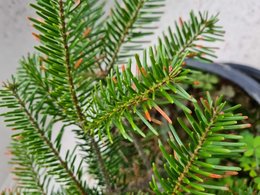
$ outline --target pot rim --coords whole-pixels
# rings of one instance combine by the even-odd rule
[[[243,89],[246,93],[260,105],[260,83],[256,81],[256,80],[244,73],[236,69],[235,70],[235,65],[231,66],[227,64],[221,63],[207,63],[192,59],[188,59],[184,61],[187,63],[187,67],[197,69],[211,73],[215,74],[219,76],[232,82]],[[259,70],[255,71],[259,73]],[[254,68],[249,68],[252,69]]]

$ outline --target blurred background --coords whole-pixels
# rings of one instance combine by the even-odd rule
[[[223,26],[226,32],[225,37],[225,41],[215,44],[218,49],[216,62],[233,62],[248,65],[260,69],[260,13],[259,15],[260,4],[260,0],[249,0],[245,1],[235,0],[185,0],[166,0],[166,5],[163,9],[165,13],[162,17],[154,36],[151,36],[151,44],[156,43],[157,37],[161,35],[164,30],[169,26],[173,26],[175,20],[182,16],[183,19],[187,18],[190,10],[199,11],[209,11],[210,15],[219,13],[220,20],[219,24]],[[28,53],[33,51],[33,45],[37,44],[31,34],[33,30],[27,18],[29,16],[33,16],[33,10],[27,5],[34,0],[7,0],[9,1],[0,0],[0,82],[4,81],[9,78],[11,74],[14,74],[19,64],[19,59]],[[3,118],[0,117],[0,177],[0,190],[10,185],[11,181],[10,171],[11,167],[8,164],[8,156],[6,153],[10,139],[11,131],[3,123]],[[106,9],[109,10],[114,0],[107,0],[108,4]],[[4,112],[1,108],[0,112]]]

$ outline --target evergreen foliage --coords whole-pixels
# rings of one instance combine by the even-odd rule
[[[190,83],[194,75],[185,65],[185,59],[190,58],[207,61],[215,57],[214,52],[215,48],[209,45],[213,42],[221,40],[224,32],[217,24],[218,20],[217,15],[211,16],[206,13],[197,13],[191,12],[189,20],[175,23],[175,32],[170,28],[158,41],[158,45],[143,51],[142,57],[134,52],[139,51],[155,28],[153,23],[159,20],[165,0],[124,0],[120,3],[116,2],[108,17],[104,17],[104,3],[94,0],[37,0],[32,5],[38,18],[29,18],[36,31],[32,35],[41,43],[35,47],[38,53],[29,55],[21,60],[21,65],[16,76],[4,84],[0,92],[1,106],[9,110],[2,114],[9,127],[14,130],[10,151],[14,168],[13,172],[16,177],[17,185],[13,192],[19,194],[168,194],[215,194],[219,191],[229,189],[217,183],[223,178],[237,174],[240,169],[237,165],[226,164],[227,159],[239,156],[244,150],[244,143],[240,142],[241,136],[236,133],[237,129],[250,128],[249,124],[239,122],[247,118],[233,112],[240,106],[227,107],[221,97],[213,101],[209,93],[199,100],[190,95],[185,89],[185,85]],[[67,145],[63,140],[64,131],[72,131],[76,140],[76,148],[68,149],[63,156],[61,150]],[[89,185],[89,177],[96,179],[97,185],[93,186]],[[172,116],[169,108],[174,108],[174,116]],[[62,123],[62,127],[57,130],[57,123]],[[136,69],[136,74],[131,70]]]

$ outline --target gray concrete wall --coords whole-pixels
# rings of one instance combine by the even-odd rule
[[[165,12],[160,23],[158,24],[159,28],[155,33],[154,37],[151,37],[151,40],[155,40],[168,25],[173,25],[173,21],[179,18],[180,16],[185,19],[188,15],[188,12],[192,9],[196,11],[199,10],[203,11],[207,10],[214,14],[220,11],[220,24],[223,25],[226,31],[225,42],[222,42],[215,45],[221,49],[217,53],[218,57],[217,61],[222,62],[235,62],[247,64],[260,69],[260,13],[259,15],[260,4],[260,0],[246,0],[248,1],[237,0],[166,0],[167,6],[164,8]],[[32,30],[26,17],[32,15],[32,11],[27,4],[31,1],[29,0],[0,0],[0,81],[3,81],[10,77],[11,74],[15,73],[20,57],[33,50],[33,46],[36,42],[31,35]],[[1,160],[0,167],[0,186],[6,186],[10,183],[11,177],[8,176],[10,167],[7,163],[8,158],[4,153],[9,142],[10,130],[4,126],[2,117],[0,119],[0,145],[0,156]]]

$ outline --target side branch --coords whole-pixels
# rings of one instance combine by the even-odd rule
[[[31,124],[35,129],[44,143],[48,146],[50,150],[54,155],[60,163],[61,165],[67,173],[68,175],[75,184],[78,190],[82,195],[86,195],[85,191],[83,187],[74,175],[74,174],[69,168],[66,162],[64,161],[63,160],[59,154],[59,153],[55,148],[51,142],[45,135],[44,130],[41,129],[38,124],[33,117],[29,110],[27,109],[25,104],[17,93],[15,90],[12,91],[14,96],[17,100],[22,109],[23,109]]]
[[[134,96],[126,101],[122,102],[118,102],[117,106],[116,106],[112,109],[110,109],[103,113],[99,117],[95,118],[92,122],[89,122],[85,129],[87,133],[88,132],[91,132],[93,129],[98,128],[107,120],[122,112],[127,109],[133,108],[134,106],[138,105],[143,102],[147,100],[148,96],[168,83],[173,82],[178,74],[176,75],[177,74],[171,75],[171,74],[167,77],[166,77],[160,82],[150,88],[139,94]]]
[[[210,132],[212,126],[215,122],[216,118],[220,114],[214,111],[214,115],[213,115],[211,120],[209,124],[207,126],[205,131],[198,142],[198,143],[197,147],[196,147],[191,155],[190,159],[189,160],[183,170],[183,171],[178,178],[176,185],[174,187],[173,191],[173,195],[177,195],[179,191],[179,187],[182,185],[184,177],[185,178],[190,169],[193,164],[193,161],[197,158],[199,151],[204,143],[207,137],[209,132]]]
[[[145,0],[142,0],[138,5],[137,9],[136,9],[131,18],[126,26],[126,27],[123,32],[122,34],[121,32],[121,37],[118,43],[116,48],[115,49],[110,61],[107,65],[107,70],[105,72],[108,74],[113,67],[113,66],[116,61],[122,45],[125,41],[126,38],[129,33],[130,27],[131,29],[136,20],[139,13],[145,2]],[[106,57],[105,58],[106,60]]]

